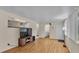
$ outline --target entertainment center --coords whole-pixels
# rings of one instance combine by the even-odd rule
[[[26,45],[26,43],[35,41],[35,36],[32,36],[32,28],[20,28],[20,37],[18,42],[18,46],[22,46]]]
[[[25,22],[18,21],[13,19],[15,18],[11,18],[11,20],[8,20],[8,28],[19,28],[20,29],[19,33],[20,32],[19,36],[20,36],[18,40],[18,45],[19,47],[22,46],[26,45],[26,43],[35,41],[35,36],[32,36],[32,28],[30,28],[23,26],[27,23]]]

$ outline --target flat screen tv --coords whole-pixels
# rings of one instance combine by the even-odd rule
[[[20,28],[20,32],[27,32],[27,28]]]
[[[20,28],[20,38],[24,38],[28,36],[32,36],[32,28]]]

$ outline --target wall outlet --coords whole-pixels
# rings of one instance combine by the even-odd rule
[[[6,44],[9,46],[10,44],[11,43]]]

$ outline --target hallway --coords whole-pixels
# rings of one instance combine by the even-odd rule
[[[38,39],[34,42],[26,44],[24,47],[19,47],[13,48],[7,51],[4,52],[6,53],[68,53],[68,49],[64,47],[63,46],[64,43],[62,42],[58,42],[58,40],[46,38],[41,38],[39,39]]]

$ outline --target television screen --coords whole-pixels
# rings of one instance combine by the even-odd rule
[[[32,36],[32,28],[20,28],[20,38],[24,38],[28,36]]]
[[[21,27],[20,32],[27,32],[27,28],[22,28]]]

